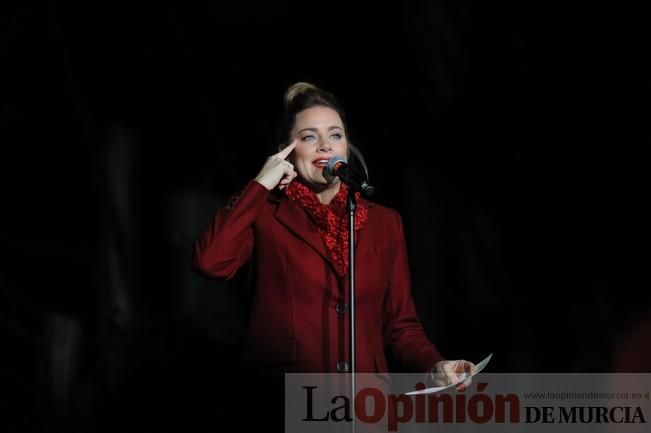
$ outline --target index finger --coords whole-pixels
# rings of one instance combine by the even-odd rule
[[[461,381],[461,380],[457,374],[453,371],[446,371],[445,373],[447,377],[450,384],[456,383]]]
[[[293,151],[296,146],[296,139],[295,139],[286,147],[277,154],[280,158],[285,159],[287,158],[289,154]]]

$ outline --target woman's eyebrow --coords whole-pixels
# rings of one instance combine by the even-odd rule
[[[318,130],[317,128],[310,127],[304,128],[297,132],[300,133],[301,133],[305,131],[310,131],[317,132]],[[340,126],[337,126],[336,125],[328,127],[328,131],[335,129],[344,129]]]

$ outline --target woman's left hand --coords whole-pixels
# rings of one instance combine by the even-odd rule
[[[477,370],[474,363],[464,360],[445,360],[437,363],[432,371],[435,383],[439,386],[443,386],[462,381],[456,387],[456,391],[463,391],[470,386],[472,379],[470,378],[464,380],[465,377],[469,376]]]

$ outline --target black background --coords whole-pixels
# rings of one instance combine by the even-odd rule
[[[51,430],[52,422],[83,432],[135,417],[148,426],[219,419],[227,393],[237,387],[238,350],[246,320],[245,277],[227,283],[204,280],[189,269],[192,242],[217,208],[254,176],[276,145],[276,127],[286,86],[298,80],[308,80],[336,94],[347,111],[351,138],[364,152],[379,193],[374,200],[402,212],[409,247],[413,292],[425,329],[446,357],[478,360],[493,351],[492,372],[650,371],[648,283],[633,276],[644,268],[641,211],[646,200],[642,154],[648,145],[648,31],[641,12],[613,4],[606,8],[572,2],[545,3],[438,0],[385,5],[360,2],[293,2],[188,4],[176,1],[3,4],[0,8],[3,78],[0,85],[2,169],[0,312],[3,431]]]

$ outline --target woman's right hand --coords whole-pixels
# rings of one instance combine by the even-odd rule
[[[294,170],[294,166],[289,162],[286,159],[296,146],[296,140],[295,140],[279,152],[269,157],[256,177],[255,180],[270,190],[274,189],[277,185],[282,190],[297,176],[297,172]]]

